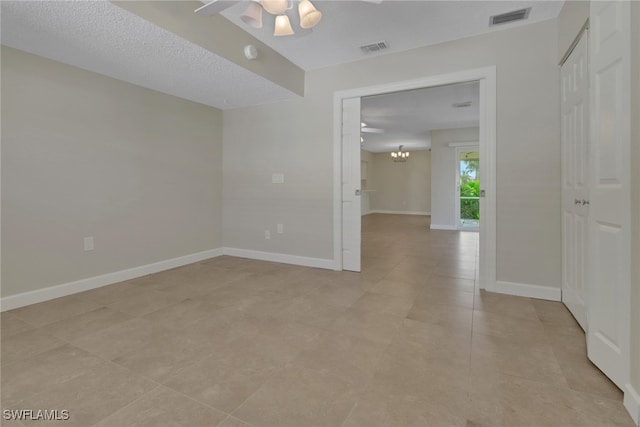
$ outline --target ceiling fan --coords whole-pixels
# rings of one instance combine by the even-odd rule
[[[213,0],[206,2],[203,1],[204,5],[196,9],[195,12],[199,14],[206,15],[215,15],[232,6],[245,0]],[[359,0],[370,3],[379,4],[384,0]],[[262,3],[269,3],[269,1],[265,2],[259,2]],[[272,0],[271,2],[277,2]]]
[[[294,0],[250,0],[247,8],[241,16],[241,20],[247,24],[257,28],[262,28],[262,12],[263,10],[275,16],[275,25],[274,36],[282,36],[294,34],[288,17],[285,12],[293,7]],[[309,29],[315,26],[321,19],[322,13],[316,9],[310,0],[299,0],[298,9],[300,20],[300,27],[304,29]],[[195,13],[203,15],[215,15],[244,0],[211,0],[195,10]],[[365,2],[379,4],[384,0],[359,0]]]
[[[361,132],[364,133],[368,133],[381,134],[385,132],[384,129],[369,127],[366,123],[362,122],[361,125]]]

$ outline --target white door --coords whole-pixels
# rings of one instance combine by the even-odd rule
[[[342,255],[343,269],[357,272],[361,271],[361,201],[360,191],[361,180],[360,137],[361,126],[360,107],[360,97],[343,99],[342,104],[342,246],[343,250]]]
[[[591,150],[589,238],[588,356],[612,381],[622,388],[628,380],[629,370],[630,276],[631,267],[630,250],[630,78],[630,1],[592,1],[590,5],[591,37],[590,41],[591,103]]]
[[[589,151],[588,147],[589,133],[589,86],[587,45],[588,36],[586,31],[561,68],[561,121],[562,169],[562,243],[563,249],[562,300],[584,330],[587,328],[586,283],[588,232],[589,195],[588,191]]]

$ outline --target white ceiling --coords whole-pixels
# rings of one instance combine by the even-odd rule
[[[1,42],[5,45],[141,86],[204,104],[224,109],[269,103],[299,96],[286,89],[141,18],[107,1],[1,1]]]
[[[372,96],[363,98],[361,106],[361,119],[369,127],[384,130],[384,133],[362,133],[364,140],[363,149],[372,152],[389,152],[397,149],[401,143],[406,151],[424,150],[431,147],[430,131],[438,129],[448,129],[478,126],[479,120],[479,82],[471,82]],[[471,101],[470,107],[460,108],[454,108],[453,104],[461,103]]]
[[[106,1],[81,1],[1,1],[1,38],[2,44],[155,90],[223,109],[263,104],[299,96],[223,58]],[[315,4],[323,13],[323,19],[314,30],[292,37],[276,38],[271,35],[273,20],[265,16],[265,29],[255,30],[238,21],[247,1],[242,2],[225,11],[224,15],[304,69],[313,69],[361,59],[366,56],[359,50],[359,45],[386,40],[390,46],[389,53],[524,24],[515,23],[493,28],[488,27],[489,15],[532,6],[528,23],[557,17],[563,1],[414,1],[384,0],[380,5],[363,1],[341,1],[315,0]],[[292,22],[297,29],[298,17],[293,17]]]
[[[314,4],[323,14],[322,20],[312,31],[300,29],[296,8],[287,12],[297,36],[273,37],[274,16],[263,14],[263,29],[255,29],[243,23],[239,18],[248,3],[244,1],[222,12],[224,16],[280,53],[301,68],[308,70],[359,60],[369,56],[361,53],[360,46],[385,40],[390,48],[374,55],[401,51],[541,21],[557,17],[563,4],[561,0],[541,1],[537,0],[495,1],[474,0],[470,1],[384,0],[379,4],[365,1],[325,0],[312,0]],[[532,8],[528,20],[489,27],[490,16],[528,7]]]

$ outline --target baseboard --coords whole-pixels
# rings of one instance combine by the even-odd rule
[[[405,211],[383,210],[371,210],[366,214],[384,214],[405,215],[413,215],[430,216],[432,212],[420,211]]]
[[[431,224],[430,227],[430,229],[437,230],[444,230],[457,231],[457,227],[454,225],[447,225]]]
[[[267,261],[275,262],[294,265],[334,270],[334,259],[326,259],[298,256],[285,254],[259,251],[224,247],[226,248],[222,248],[223,254],[236,257]]]
[[[625,388],[624,395],[624,405],[629,414],[636,425],[640,427],[640,395],[631,384],[627,384]]]
[[[561,301],[561,289],[537,285],[500,281],[496,281],[496,287],[490,291],[506,294],[554,301]]]
[[[145,265],[76,281],[9,296],[0,299],[0,311],[5,311],[89,290],[151,274],[220,256],[223,254],[222,248],[218,248]]]

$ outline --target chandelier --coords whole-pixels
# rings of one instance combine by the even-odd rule
[[[391,152],[391,156],[394,162],[406,162],[409,157],[410,153],[406,151],[402,151],[403,145],[400,145],[398,151],[395,151]]]
[[[275,21],[274,36],[285,36],[295,34],[289,19],[285,12],[293,7],[293,0],[251,0],[250,4],[241,16],[241,20],[245,23],[255,28],[262,28],[262,11],[264,10],[270,14],[275,16]],[[310,0],[301,0],[298,5],[298,12],[300,20],[300,27],[303,29],[309,29],[315,26],[321,19],[322,13],[316,9]]]

